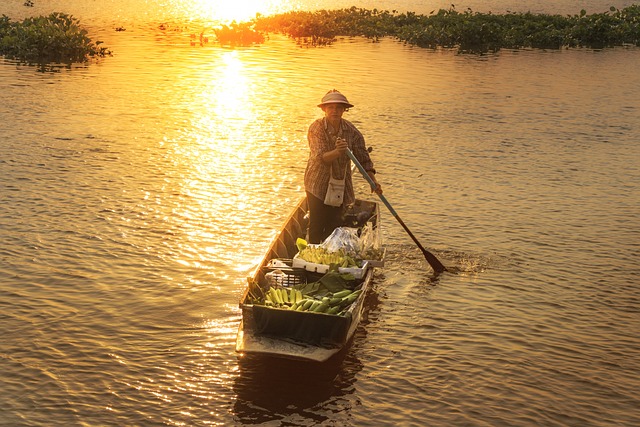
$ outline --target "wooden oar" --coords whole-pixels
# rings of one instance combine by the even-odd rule
[[[417,245],[436,274],[440,274],[448,269],[430,252],[424,248],[413,234],[402,220],[383,194],[376,193],[392,214]],[[363,176],[368,182],[373,190],[375,190],[376,186],[374,182],[360,163],[356,158],[350,149],[347,148],[347,153],[351,160],[352,160]]]

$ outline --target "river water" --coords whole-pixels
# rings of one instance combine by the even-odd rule
[[[46,72],[0,58],[0,361],[0,426],[137,426],[282,425],[381,426],[640,426],[640,266],[640,49],[546,51],[503,51],[494,55],[477,56],[414,48],[392,41],[342,40],[326,48],[304,48],[279,35],[256,47],[232,49],[198,41],[212,29],[205,16],[234,19],[251,9],[213,10],[215,2],[37,1],[31,9],[21,1],[3,2],[0,11],[15,19],[56,10],[74,14],[115,53],[111,58]],[[433,278],[421,253],[387,210],[383,214],[383,238],[388,251],[387,265],[376,274],[374,291],[367,300],[365,319],[348,350],[337,362],[321,367],[238,358],[233,347],[240,314],[237,304],[245,281],[295,201],[303,195],[302,178],[307,155],[306,128],[321,112],[315,105],[327,89],[339,88],[357,106],[345,115],[364,132],[388,199],[420,241],[457,272]],[[530,2],[530,8],[549,13],[603,12],[612,2]],[[345,7],[341,2],[254,2],[254,11],[267,4],[275,10]],[[398,0],[384,7],[426,13],[445,4]],[[518,10],[518,5],[495,1],[455,5],[459,9]],[[363,180],[356,180],[360,197],[371,197]]]

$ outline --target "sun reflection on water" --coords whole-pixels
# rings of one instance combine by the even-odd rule
[[[176,210],[174,218],[183,218],[181,247],[179,263],[196,267],[206,267],[208,259],[219,258],[220,246],[226,246],[230,240],[238,242],[239,251],[226,254],[226,264],[247,270],[247,258],[241,249],[251,225],[252,219],[249,214],[256,191],[251,178],[256,175],[255,153],[262,149],[254,131],[260,108],[255,101],[254,79],[238,51],[234,50],[217,50],[208,60],[197,65],[198,70],[197,77],[184,84],[183,89],[189,93],[185,105],[189,112],[189,125],[183,129],[173,142],[175,154],[181,164],[182,174],[181,192],[187,196]]]
[[[222,64],[211,85],[202,92],[203,102],[208,103],[212,113],[210,117],[205,116],[201,118],[205,126],[210,131],[214,131],[212,124],[217,130],[219,142],[226,141],[228,144],[216,144],[218,149],[225,154],[242,156],[244,154],[234,142],[242,142],[247,124],[251,122],[253,115],[250,105],[248,79],[245,75],[243,63],[238,57],[238,52],[233,50],[222,52]]]

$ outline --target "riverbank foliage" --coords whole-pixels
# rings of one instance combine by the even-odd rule
[[[265,36],[263,32],[256,31],[254,28],[254,24],[249,22],[239,23],[234,22],[229,25],[222,25],[214,30],[214,32],[218,41],[221,45],[240,46],[248,46],[254,44],[262,44],[265,40]]]
[[[300,43],[315,45],[331,44],[338,37],[364,37],[377,41],[384,37],[390,37],[415,46],[430,48],[456,48],[462,52],[476,53],[495,52],[501,49],[520,49],[525,48],[558,49],[568,47],[602,48],[626,45],[640,46],[640,5],[633,5],[621,10],[611,7],[609,11],[588,15],[583,9],[579,14],[566,16],[528,13],[513,13],[499,14],[474,12],[470,9],[460,13],[453,5],[449,10],[440,10],[427,16],[409,12],[403,13],[357,8],[308,12],[296,11],[270,16],[257,16],[254,20],[256,31],[267,33],[279,33],[287,35]]]
[[[363,37],[376,41],[386,37],[393,38],[408,44],[428,48],[457,48],[459,52],[474,53],[496,52],[502,49],[522,49],[526,48],[555,49],[578,47],[598,49],[626,45],[640,46],[640,5],[633,5],[620,10],[614,7],[603,13],[588,14],[583,9],[579,14],[566,16],[545,14],[517,13],[496,14],[474,12],[470,9],[459,13],[453,5],[447,10],[441,9],[428,15],[352,7],[338,10],[295,11],[269,16],[257,15],[252,21],[222,26],[214,30],[218,40],[222,45],[243,46],[263,43],[271,32],[284,34],[302,44],[317,46],[331,44],[339,37]],[[98,41],[93,42],[74,17],[61,13],[53,13],[48,16],[27,18],[20,22],[12,22],[5,14],[0,19],[0,54],[32,64],[87,62],[90,58],[107,56],[112,53]]]
[[[81,27],[77,19],[69,15],[61,13],[53,13],[47,16],[27,18],[19,22],[13,22],[4,14],[0,19],[0,55],[30,63],[44,64],[49,63],[64,63],[85,62],[94,57],[102,57],[112,54],[107,48],[100,46],[100,41],[93,42],[88,36],[86,30]]]

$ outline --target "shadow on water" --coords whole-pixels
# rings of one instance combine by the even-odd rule
[[[239,359],[239,373],[234,384],[237,399],[233,411],[238,421],[244,424],[262,423],[287,417],[295,416],[320,422],[327,420],[325,402],[333,400],[352,392],[356,375],[362,368],[362,362],[347,348],[325,363],[306,362],[258,356],[245,356]]]
[[[362,342],[367,338],[366,326],[369,322],[369,316],[378,308],[380,301],[374,289],[367,294],[361,321],[353,337],[342,350],[326,362],[308,362],[256,355],[244,355],[238,358],[239,371],[233,386],[237,398],[233,408],[233,413],[237,421],[243,424],[258,424],[285,418],[303,419],[307,422],[321,423],[329,419],[332,412],[328,407],[342,398],[354,393],[358,374],[364,366],[358,356]]]

